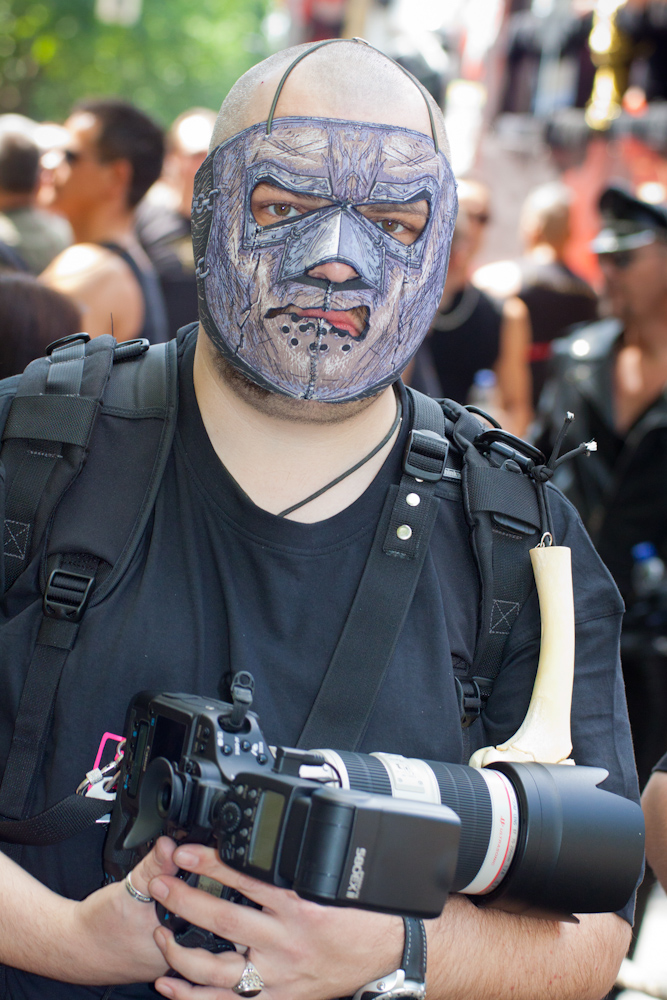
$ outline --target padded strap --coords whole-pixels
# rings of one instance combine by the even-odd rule
[[[111,805],[109,801],[73,794],[41,813],[26,820],[10,821],[0,820],[0,841],[14,845],[45,846],[60,842],[84,830],[110,811]]]
[[[419,395],[403,467],[416,469],[421,475],[404,472],[399,486],[390,486],[370,554],[344,627],[321,686],[298,742],[298,747],[309,748],[324,746],[336,749],[354,750],[360,745],[415,592],[440,504],[434,490],[442,475],[447,454],[447,443],[444,437],[445,421],[439,403]]]
[[[23,820],[45,755],[59,683],[67,658],[74,644],[99,562],[91,557],[86,560],[70,558],[51,574],[44,598],[44,614],[22,692],[11,745],[0,789],[0,815],[7,820]],[[20,856],[20,848],[14,846],[6,852],[17,861]],[[13,844],[22,842],[13,838]]]
[[[142,345],[118,358],[127,362],[114,368],[111,414],[122,417],[121,424],[132,431],[131,443],[142,474],[109,453],[106,435],[101,433],[99,448],[93,447],[84,475],[77,479],[82,459],[69,474],[67,496],[59,503],[60,495],[51,496],[50,515],[56,507],[47,547],[49,573],[44,583],[43,616],[20,700],[12,743],[0,791],[0,815],[7,821],[0,826],[12,843],[5,851],[17,860],[21,853],[18,844],[51,844],[94,822],[99,815],[99,806],[81,805],[88,800],[74,795],[29,821],[26,816],[47,747],[59,684],[68,656],[73,647],[89,600],[100,601],[124,572],[142,536],[156,497],[175,430],[178,396],[176,346],[174,341],[145,351]],[[111,459],[118,472],[117,488],[126,507],[121,525],[109,525],[108,496],[98,472]],[[91,507],[94,524],[90,534],[81,530],[84,520],[81,499],[89,501],[83,508],[87,515]],[[69,365],[56,384],[72,389],[73,367]],[[81,554],[71,554],[70,537],[83,546]],[[132,490],[123,488],[122,473],[132,477]],[[28,482],[26,507],[34,502]],[[102,568],[107,571],[99,587],[95,584]],[[111,527],[116,532],[110,544],[107,536]],[[32,398],[34,392],[18,398]],[[63,397],[54,396],[57,405]],[[103,562],[102,552],[110,559]]]
[[[28,563],[49,514],[84,463],[89,442],[112,365],[114,340],[110,337],[103,337],[91,342],[86,334],[64,339],[51,347],[49,356],[30,364],[20,382],[3,431],[3,456],[12,473],[6,501],[4,534],[5,588],[11,587]],[[51,503],[37,527],[42,499],[49,493]]]

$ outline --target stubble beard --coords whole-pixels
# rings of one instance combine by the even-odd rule
[[[201,329],[207,341],[207,352],[210,356],[217,376],[223,384],[236,396],[258,412],[271,418],[299,424],[333,425],[342,423],[356,416],[374,404],[379,394],[348,402],[332,403],[292,398],[259,386],[240,371],[224,357]]]

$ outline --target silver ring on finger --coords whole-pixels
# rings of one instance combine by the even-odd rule
[[[132,897],[142,903],[154,903],[154,898],[141,892],[133,885],[130,872],[129,871],[124,880],[125,888]]]
[[[239,981],[231,990],[239,996],[249,998],[257,996],[264,987],[264,983],[260,975],[252,962],[247,961],[242,975]]]

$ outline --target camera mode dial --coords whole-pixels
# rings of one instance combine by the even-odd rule
[[[231,833],[237,830],[240,825],[242,818],[242,812],[240,807],[236,802],[228,801],[218,811],[217,821],[222,829],[227,833]]]

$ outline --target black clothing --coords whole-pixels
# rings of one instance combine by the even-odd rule
[[[139,690],[148,688],[226,696],[229,675],[242,667],[255,676],[255,706],[269,743],[295,745],[328,664],[358,584],[389,483],[398,482],[409,419],[376,479],[352,505],[330,518],[312,525],[281,519],[255,506],[223,468],[203,427],[192,384],[193,339],[188,340],[183,357],[177,434],[144,543],[122,583],[99,605],[89,608],[60,683],[47,765],[31,809],[36,811],[71,792],[91,767],[103,733],[121,733],[128,701]],[[442,480],[437,523],[416,592],[361,747],[454,762],[465,760],[452,667],[454,656],[471,663],[477,628],[479,585],[458,485]],[[637,791],[620,673],[616,666],[621,610],[618,594],[570,505],[549,487],[557,541],[572,548],[577,627],[577,659],[573,713],[574,756],[578,763],[604,765],[611,773],[604,787],[636,799]],[[483,717],[470,728],[472,748],[503,741],[517,729],[528,707],[536,668],[540,631],[537,597],[533,591],[509,635],[503,665]],[[35,559],[2,601],[1,612],[12,623],[0,630],[0,659],[16,667],[3,673],[0,697],[0,761],[5,761],[22,685],[26,658],[41,612]],[[52,848],[24,848],[22,863],[47,886],[78,899],[100,886],[104,829],[98,826]],[[102,996],[104,989],[67,986],[15,970],[8,971],[11,1000],[74,1000]],[[114,997],[153,997],[148,986],[114,988]],[[406,393],[401,393],[405,413],[410,410]]]
[[[499,355],[502,307],[486,294],[468,282],[454,297],[447,310],[436,312],[429,334],[417,353],[410,383],[414,388],[433,396],[449,398],[465,404],[477,370],[494,368]]]
[[[550,342],[563,335],[567,328],[575,324],[593,322],[597,316],[597,297],[589,285],[560,261],[554,261],[548,264],[538,264],[529,260],[520,262],[521,274],[521,287],[517,295],[525,304],[528,310],[532,329],[532,340],[530,356],[533,387],[533,403],[537,404],[540,394],[549,375]]]
[[[632,547],[639,542],[652,541],[664,560],[667,556],[667,395],[664,391],[624,435],[618,435],[613,423],[613,369],[616,351],[621,344],[622,328],[616,320],[605,320],[576,330],[570,337],[554,343],[553,378],[546,388],[539,407],[543,446],[548,449],[559,429],[566,411],[573,411],[575,419],[563,446],[564,451],[582,441],[597,439],[598,451],[591,459],[581,456],[559,468],[554,480],[577,508],[603,560],[610,570],[625,600],[631,600]]]
[[[162,343],[169,339],[164,301],[158,280],[154,271],[145,269],[139,266],[133,256],[126,250],[117,244],[110,242],[104,242],[102,246],[121,257],[131,269],[140,287],[144,303],[144,322],[138,337],[145,338],[152,344]]]
[[[622,342],[622,327],[616,320],[606,320],[578,329],[570,337],[554,343],[553,380],[547,384],[539,404],[543,435],[539,445],[548,453],[568,409],[576,416],[563,445],[563,452],[594,437],[599,449],[589,458],[580,456],[561,465],[554,478],[579,511],[604,562],[610,570],[629,609],[622,645],[623,671],[638,768],[641,784],[648,778],[653,763],[667,747],[667,735],[664,722],[667,705],[667,668],[664,655],[650,645],[648,632],[642,642],[642,627],[630,626],[638,608],[632,585],[632,547],[639,542],[652,542],[663,560],[667,561],[667,391],[662,393],[622,436],[613,425],[613,370],[617,350]]]
[[[158,274],[166,307],[169,336],[174,337],[180,328],[197,319],[198,306],[194,256],[192,247],[191,220],[173,209],[143,200],[138,207],[135,218],[135,232]]]

